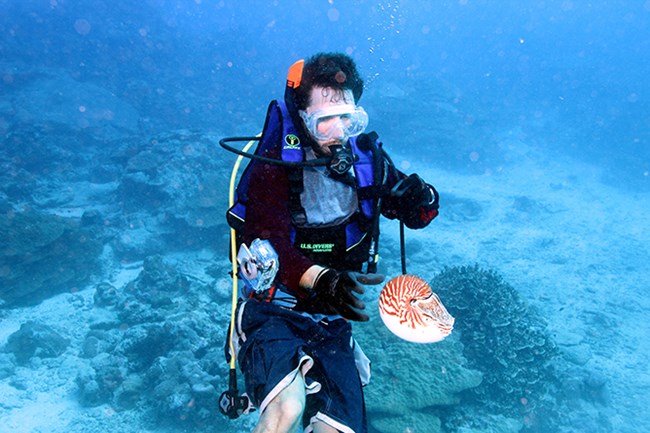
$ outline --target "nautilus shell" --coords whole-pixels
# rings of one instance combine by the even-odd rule
[[[441,341],[451,333],[455,319],[449,314],[437,295],[433,292],[428,284],[420,278],[412,275],[401,275],[390,280],[381,291],[379,299],[379,309],[381,318],[389,330],[402,339],[413,342],[422,343],[431,343]]]

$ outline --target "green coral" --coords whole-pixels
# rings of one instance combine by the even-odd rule
[[[403,341],[391,333],[382,323],[374,307],[372,311],[370,324],[359,326],[356,331],[356,339],[372,362],[372,377],[370,383],[365,389],[368,410],[369,424],[378,432],[410,431],[417,432],[425,431],[434,433],[439,431],[440,421],[438,412],[435,408],[458,404],[463,391],[479,385],[482,379],[481,373],[468,367],[464,357],[462,343],[453,335],[442,342],[434,344],[419,344]]]
[[[486,412],[526,420],[534,413],[546,412],[556,403],[553,396],[559,380],[553,365],[559,353],[546,328],[546,324],[542,317],[526,305],[516,290],[494,271],[481,269],[477,266],[448,267],[435,277],[430,286],[438,293],[449,311],[456,319],[455,332],[459,334],[469,366],[482,372],[485,378],[480,385],[465,392],[464,402],[480,407]],[[465,416],[456,411],[447,417],[448,423],[453,424]],[[546,419],[550,424],[554,420]]]

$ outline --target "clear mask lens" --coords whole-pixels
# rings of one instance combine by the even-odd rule
[[[300,115],[309,131],[314,138],[319,141],[324,141],[335,138],[347,138],[359,135],[364,132],[368,124],[368,116],[364,109],[351,104],[341,104],[311,113],[300,111]]]

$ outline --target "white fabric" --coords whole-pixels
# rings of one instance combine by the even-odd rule
[[[318,413],[310,419],[310,424],[305,428],[304,433],[314,433],[314,424],[319,421],[333,428],[342,433],[355,433],[354,431],[345,425],[339,422],[320,412],[316,412]]]
[[[303,172],[303,190],[300,196],[301,202],[306,214],[307,221],[304,227],[325,227],[337,225],[345,221],[353,215],[359,207],[356,189],[331,178],[327,175],[325,167],[304,167]],[[316,158],[313,151],[308,148],[306,155],[308,160]]]
[[[354,351],[355,364],[360,377],[361,385],[365,386],[369,384],[371,376],[371,361],[365,354],[359,345],[354,338],[351,338],[351,345]]]

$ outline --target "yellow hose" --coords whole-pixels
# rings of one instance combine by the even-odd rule
[[[238,279],[237,275],[238,271],[236,244],[236,232],[232,227],[230,230],[232,273],[232,278],[233,284],[232,293],[231,318],[230,325],[229,342],[231,355],[230,368],[235,370],[236,366],[236,355],[233,340],[233,335],[235,327],[235,320],[238,297]],[[236,160],[232,170],[229,189],[229,208],[232,208],[234,204],[234,200],[237,176],[239,168],[244,157],[241,154]],[[246,153],[257,140],[252,140],[247,143],[243,149]]]

